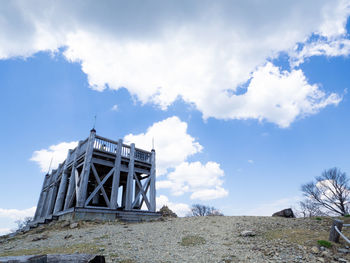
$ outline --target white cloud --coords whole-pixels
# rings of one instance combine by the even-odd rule
[[[32,207],[30,208],[21,210],[17,209],[6,209],[0,208],[0,218],[8,218],[14,220],[18,220],[23,219],[26,217],[30,217],[34,216],[35,210],[36,212],[36,207]]]
[[[191,199],[209,200],[224,197],[228,195],[227,191],[221,187],[223,183],[222,177],[224,176],[224,171],[221,169],[219,164],[215,162],[209,162],[204,165],[199,162],[183,162],[175,168],[175,170],[168,175],[166,180],[157,182],[157,189],[166,188],[170,188],[170,189],[174,195],[181,195],[187,192],[192,192]]]
[[[248,163],[253,164],[255,162],[252,160],[248,160]]]
[[[190,156],[200,152],[203,148],[192,136],[187,133],[187,123],[181,121],[178,117],[174,116],[156,123],[149,127],[145,133],[135,135],[131,134],[125,136],[123,140],[127,143],[135,143],[136,147],[144,149],[150,149],[152,146],[152,140],[154,140],[155,150],[156,148],[157,170],[157,175],[165,174],[168,169],[174,168],[186,160]]]
[[[118,105],[116,104],[112,106],[111,109],[113,111],[118,111],[119,109]]]
[[[245,119],[250,118],[272,122],[282,127],[288,127],[296,118],[316,113],[325,106],[338,103],[340,98],[333,94],[328,95],[322,92],[318,86],[309,84],[301,71],[282,72],[267,61],[283,52],[290,54],[292,61],[315,55],[315,41],[311,36],[316,34],[326,39],[327,45],[334,51],[321,51],[328,54],[349,55],[349,49],[336,44],[337,39],[347,43],[345,24],[350,13],[349,0],[329,1],[325,0],[297,1],[282,2],[277,0],[265,2],[255,1],[203,1],[151,1],[139,2],[136,7],[133,2],[107,1],[103,4],[92,1],[63,1],[49,2],[42,0],[35,1],[14,1],[3,3],[0,24],[2,39],[0,43],[0,58],[7,58],[15,56],[29,56],[38,51],[46,50],[55,51],[60,47],[66,47],[64,54],[69,61],[81,63],[82,69],[87,75],[91,87],[100,91],[106,88],[117,89],[124,87],[143,103],[153,102],[164,109],[179,98],[193,105],[203,113],[204,118],[212,117],[223,119]],[[247,82],[252,77],[246,93],[242,95],[235,95],[237,87]],[[310,45],[303,51],[293,50],[298,43]],[[282,90],[284,95],[280,98]]]
[[[49,146],[49,148],[47,149],[42,149],[34,152],[30,160],[36,162],[37,162],[40,167],[42,172],[48,172],[51,160],[52,160],[51,169],[55,169],[58,167],[59,163],[61,163],[66,159],[67,155],[69,149],[73,149],[77,146],[78,142],[76,141],[72,141],[74,142],[62,142],[58,144]]]
[[[11,232],[11,229],[9,228],[0,228],[0,236],[3,235],[5,235]]]
[[[160,195],[160,196],[156,198],[157,211],[158,210],[163,206],[165,205],[167,206],[174,212],[179,216],[182,217],[186,216],[191,210],[189,205],[184,203],[174,203],[169,201],[168,197],[164,195]]]
[[[0,235],[4,235],[9,233],[14,229],[16,229],[16,225],[15,221],[20,220],[22,220],[27,217],[33,217],[36,210],[36,207],[30,207],[32,208],[24,209],[6,209],[0,208],[0,217],[2,225],[2,228],[0,228]]]
[[[157,189],[170,189],[173,195],[181,195],[185,193],[191,193],[191,199],[195,199],[206,200],[220,198],[228,195],[228,192],[222,187],[223,183],[222,177],[224,176],[224,171],[220,168],[220,164],[211,161],[204,164],[200,162],[188,162],[187,158],[202,151],[203,147],[190,135],[187,132],[187,123],[181,121],[178,117],[174,116],[155,123],[144,133],[135,135],[131,134],[125,136],[124,141],[128,143],[134,142],[137,147],[147,149],[150,147],[153,137],[156,151],[156,158],[157,176],[166,175],[166,179],[157,181]]]

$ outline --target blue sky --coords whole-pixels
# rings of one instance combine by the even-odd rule
[[[301,199],[300,185],[311,180],[325,169],[335,166],[350,174],[350,148],[349,95],[350,77],[349,1],[317,1],[317,4],[291,1],[282,6],[272,2],[263,7],[253,1],[212,3],[208,1],[153,1],[125,4],[119,1],[87,2],[85,6],[65,1],[59,3],[40,1],[13,1],[0,8],[0,52],[1,123],[0,178],[0,234],[15,227],[14,220],[31,215],[35,210],[45,172],[52,156],[54,165],[63,160],[67,149],[79,140],[87,137],[97,114],[96,128],[97,134],[116,140],[121,138],[149,151],[154,136],[158,167],[157,205],[167,204],[183,216],[191,204],[201,203],[217,207],[227,215],[269,215],[279,209],[294,206]],[[112,14],[107,10],[117,10]]]

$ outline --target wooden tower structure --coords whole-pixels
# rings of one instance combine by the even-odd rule
[[[46,174],[44,180],[33,222],[34,223],[43,223],[53,219],[71,219],[75,220],[88,219],[112,220],[118,218],[128,221],[138,221],[160,216],[156,212],[156,190],[155,185],[156,175],[155,150],[150,151],[135,148],[135,144],[125,145],[122,140],[115,141],[96,135],[96,130],[92,129],[88,138],[80,142],[76,148],[69,151],[66,160],[50,173]]]

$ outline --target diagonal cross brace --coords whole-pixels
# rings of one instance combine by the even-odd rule
[[[110,206],[110,203],[107,195],[104,188],[103,187],[104,184],[113,173],[115,168],[112,168],[102,181],[100,179],[97,172],[95,167],[93,163],[92,162],[91,166],[93,173],[98,184],[98,185],[90,195],[87,199],[85,203],[85,205],[86,207],[91,200],[97,193],[100,189],[106,202],[107,206]]]
[[[147,197],[146,194],[149,185],[150,179],[150,177],[147,178],[145,183],[143,187],[136,175],[136,173],[134,173],[134,177],[135,181],[139,188],[139,190],[140,190],[135,198],[134,202],[133,202],[132,206],[133,208],[136,204],[141,194],[142,194],[143,198],[142,203],[141,201],[141,205],[144,200],[147,206],[149,210],[151,207]]]

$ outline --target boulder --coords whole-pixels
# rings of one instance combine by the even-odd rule
[[[162,217],[175,217],[175,218],[177,217],[176,213],[175,213],[171,210],[165,205],[158,211],[161,213]]]
[[[272,216],[275,217],[280,217],[291,218],[295,218],[295,216],[291,208],[287,208],[289,209],[284,209],[273,214]]]

